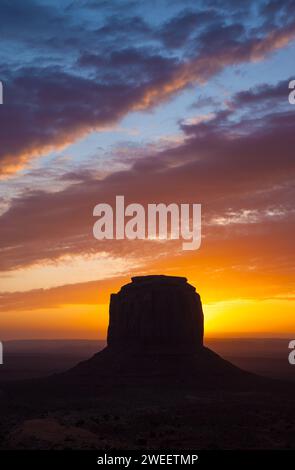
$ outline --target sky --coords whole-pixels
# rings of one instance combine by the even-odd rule
[[[133,0],[95,1],[3,0],[0,4],[1,31],[0,70],[4,100],[0,112],[0,340],[24,338],[104,338],[107,332],[109,296],[134,276],[153,273],[185,276],[201,295],[204,308],[206,336],[211,337],[250,336],[290,337],[295,333],[294,294],[294,188],[295,106],[288,102],[288,84],[295,76],[295,1],[289,0],[233,1]],[[99,203],[114,204],[116,195],[124,195],[127,203],[202,203],[202,242],[199,251],[182,251],[181,241],[133,240],[96,240],[93,236],[93,207]]]

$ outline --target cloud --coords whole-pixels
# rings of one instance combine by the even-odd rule
[[[279,0],[266,0],[268,1],[261,2],[259,6],[260,13],[262,17],[265,21],[265,27],[272,27],[275,25],[287,25],[294,20],[294,0],[287,0],[283,2]]]
[[[158,80],[156,84],[150,84],[147,88],[143,96],[135,106],[134,109],[146,109],[170,97],[174,94],[195,83],[204,83],[210,78],[220,72],[223,68],[235,64],[262,60],[270,53],[286,45],[295,38],[295,23],[289,28],[270,32],[265,37],[258,39],[251,39],[242,43],[234,43],[230,42],[227,46],[208,53],[204,51],[189,61],[182,63],[172,72],[169,80]]]
[[[190,38],[197,33],[201,32],[214,22],[221,18],[216,11],[212,10],[202,11],[196,12],[192,10],[184,10],[164,24],[161,28],[158,34],[159,38],[163,41],[164,45],[169,48],[179,48],[185,45]]]
[[[15,41],[20,39],[24,40],[29,37],[33,40],[33,35],[37,34],[43,37],[46,32],[50,31],[53,25],[57,28],[62,26],[62,18],[52,6],[40,3],[33,0],[26,0],[25,3],[20,0],[15,0],[13,3],[8,0],[2,0],[0,7],[0,13],[2,22],[2,30],[5,35],[6,40],[11,39]]]
[[[265,104],[269,107],[270,104],[280,107],[280,104],[289,104],[286,98],[288,95],[288,84],[293,77],[279,82],[275,85],[271,85],[267,83],[260,84],[260,85],[245,91],[241,91],[235,95],[233,101],[232,99],[232,104],[236,106],[246,106],[252,107],[258,105]]]
[[[0,311],[6,312],[20,310],[27,310],[43,308],[54,308],[69,304],[81,304],[97,305],[97,303],[106,304],[109,302],[109,291],[112,286],[119,291],[120,286],[128,281],[128,277],[120,277],[97,281],[92,281],[84,283],[77,283],[74,285],[65,285],[48,289],[36,289],[25,292],[19,292],[0,294]]]
[[[6,37],[7,51],[19,48],[26,59],[21,67],[13,61],[10,69],[1,67],[1,78],[4,83],[4,104],[0,108],[0,144],[1,177],[21,169],[33,159],[54,150],[62,148],[93,131],[115,124],[127,114],[140,110],[147,110],[160,104],[195,83],[203,83],[227,67],[241,63],[262,60],[269,54],[289,44],[295,37],[295,22],[289,22],[287,26],[263,29],[258,32],[231,18],[227,23],[220,11],[204,9],[178,12],[170,20],[162,22],[158,25],[149,23],[144,19],[144,10],[134,13],[128,3],[124,15],[109,14],[103,2],[97,18],[89,13],[89,4],[71,5],[67,14],[55,4],[40,3],[30,0],[25,16],[19,20],[19,34]],[[23,11],[23,6],[19,1],[14,5],[4,1],[0,6],[7,21],[5,28],[13,31],[12,20],[16,11]],[[26,47],[28,36],[40,39]],[[66,26],[61,26],[63,18]]]
[[[210,120],[181,125],[185,135],[183,141],[161,151],[155,150],[139,160],[135,158],[130,168],[96,178],[82,169],[80,180],[76,169],[75,182],[63,190],[50,193],[40,190],[27,192],[14,199],[8,209],[0,218],[1,238],[0,242],[1,270],[6,271],[56,259],[66,255],[92,254],[106,251],[115,256],[161,256],[171,252],[171,246],[127,241],[99,242],[93,239],[92,230],[94,219],[92,215],[93,207],[100,202],[114,203],[116,195],[125,194],[126,203],[137,202],[144,204],[155,202],[180,202],[202,203],[205,220],[227,217],[228,213],[244,213],[248,211],[259,211],[263,214],[282,213],[282,219],[291,221],[294,216],[290,202],[295,197],[292,182],[295,172],[293,150],[295,143],[294,127],[295,117],[293,112],[269,113],[258,120],[254,117],[238,120],[234,110],[220,111]],[[284,223],[280,218],[262,218],[256,224],[244,225],[246,230],[256,230],[255,225],[266,234],[270,229],[267,224]],[[219,232],[208,228],[206,238]],[[241,96],[237,95],[233,100],[241,101]],[[255,95],[258,102],[260,98],[256,89]],[[233,228],[228,224],[229,231]]]
[[[49,68],[45,70],[33,69],[23,69],[13,81],[6,84],[5,99],[9,104],[0,107],[0,133],[2,145],[0,152],[1,164],[1,171],[9,173],[21,168],[29,160],[35,156],[39,156],[55,148],[61,148],[94,129],[102,128],[114,122],[127,112],[132,102],[136,102],[140,90],[131,88],[123,84],[112,85],[98,84],[91,80],[86,78],[74,76]]]

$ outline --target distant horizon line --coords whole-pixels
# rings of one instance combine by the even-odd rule
[[[283,340],[292,338],[293,340],[295,337],[295,331],[294,333],[282,334],[276,336],[267,334],[257,336],[253,335],[238,335],[238,334],[222,336],[206,336],[205,334],[204,340],[260,340],[258,339],[278,340],[282,339]],[[42,341],[58,341],[63,342],[76,341],[80,341],[97,342],[95,341],[103,342],[107,343],[107,338],[47,338],[41,337],[39,338],[20,338],[2,339],[3,343],[20,341],[25,342]]]

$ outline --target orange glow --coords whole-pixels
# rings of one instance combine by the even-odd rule
[[[231,264],[225,252],[221,259],[203,257],[201,250],[194,254],[172,257],[147,265],[140,273],[146,274],[157,273],[186,276],[201,295],[205,318],[205,329],[207,337],[242,336],[289,336],[295,333],[295,317],[290,284],[288,285],[288,276],[282,273],[265,272],[261,269],[241,269]],[[78,338],[101,339],[105,338],[108,322],[108,305],[110,294],[116,291],[138,271],[120,277],[82,283],[32,291],[8,294],[8,300],[1,313],[1,339],[24,338]]]

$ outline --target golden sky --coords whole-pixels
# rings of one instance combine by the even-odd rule
[[[23,7],[21,2],[1,2],[0,9],[6,34],[1,43],[2,67],[0,71],[4,100],[0,109],[0,339],[29,338],[104,338],[106,334],[109,297],[134,275],[159,274],[185,276],[201,296],[204,307],[206,335],[211,336],[291,336],[295,334],[294,289],[294,190],[295,106],[288,102],[289,82],[294,79],[295,20],[286,2],[273,2],[270,9],[262,2],[209,2],[193,3],[185,10],[182,1],[158,2],[155,8],[148,7],[149,2],[109,2],[101,2],[89,9],[86,2],[72,2],[68,7],[37,0]],[[202,204],[202,242],[199,250],[183,252],[180,241],[133,240],[96,240],[93,235],[93,208],[100,202],[114,206],[116,195],[123,195],[127,203]]]

